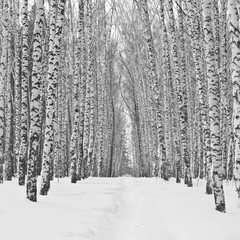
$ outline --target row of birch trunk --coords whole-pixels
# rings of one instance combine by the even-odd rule
[[[134,157],[133,161],[135,176],[160,177],[166,180],[173,176],[179,184],[183,178],[185,183],[189,188],[193,186],[192,178],[201,179],[206,178],[206,194],[214,194],[216,210],[226,212],[223,184],[224,180],[234,180],[239,199],[240,184],[239,150],[239,85],[240,81],[239,74],[240,63],[239,58],[240,42],[239,27],[239,3],[234,0],[223,1],[213,0],[196,1],[148,0],[136,0],[132,3],[122,0],[117,5],[117,19],[121,42],[120,67],[124,80],[122,84],[124,91],[125,106],[131,118]]]
[[[177,184],[183,180],[188,187],[193,187],[193,179],[206,179],[206,193],[214,195],[216,210],[226,212],[223,181],[233,180],[240,200],[240,104],[239,100],[240,60],[239,4],[237,0],[185,0],[135,0],[131,2],[124,0],[115,1],[95,0],[35,0],[33,5],[29,0],[3,0],[0,4],[1,37],[0,60],[0,183],[17,175],[19,184],[27,186],[27,198],[37,202],[37,177],[41,176],[40,194],[47,195],[52,178],[70,177],[72,184],[91,176],[112,177],[127,173],[139,177],[162,177],[166,181],[175,176]]]
[[[33,5],[29,0],[20,1],[4,0],[0,4],[1,16],[1,48],[0,105],[0,181],[9,180],[17,176],[19,185],[26,185],[27,191],[27,198],[32,201],[37,201],[37,178],[41,175],[40,195],[47,195],[52,179],[70,176],[72,184],[90,176],[100,176],[105,177],[118,176],[128,161],[126,150],[125,118],[123,114],[123,106],[119,100],[118,81],[114,64],[117,45],[111,38],[113,8],[106,12],[106,0],[96,1],[36,0]]]

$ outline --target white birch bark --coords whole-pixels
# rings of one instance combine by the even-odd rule
[[[79,96],[80,76],[80,70],[79,72],[80,66],[80,60],[81,62],[80,55],[81,48],[80,43],[81,33],[80,31],[80,35],[77,41],[77,46],[75,62],[74,69],[74,77],[73,82],[74,80],[73,87],[73,107],[74,115],[73,128],[71,138],[70,147],[71,167],[70,173],[71,175],[71,182],[76,184],[77,180],[77,158],[78,160],[77,153],[77,141],[79,129],[79,101]]]
[[[14,148],[14,152],[16,164],[17,165],[19,158],[19,151],[21,139],[21,96],[20,75],[21,61],[20,54],[21,48],[20,39],[21,31],[20,27],[19,0],[16,0],[15,3],[16,18],[15,47],[15,55],[14,72],[15,86],[14,84],[15,90],[15,97],[14,101],[15,113],[15,135]]]
[[[13,19],[12,13],[13,11],[11,2],[9,2],[9,7],[7,11],[7,15],[9,19],[8,30],[8,43],[7,50],[8,48],[7,67],[7,73],[5,81],[5,155],[4,159],[5,169],[5,180],[11,181],[12,180],[13,168],[12,170],[13,165],[12,160],[11,146],[12,142],[13,142],[11,138],[12,130],[13,129],[11,125],[12,110],[11,109],[12,101],[11,97],[13,94],[11,86],[11,76],[13,68],[13,61],[12,40],[12,35],[13,31],[12,26],[13,28],[12,17]]]
[[[157,117],[157,135],[161,150],[161,157],[162,157],[161,161],[164,162],[166,157],[166,153],[164,137],[164,125],[162,115],[162,108],[160,92],[159,85],[160,85],[157,77],[156,62],[156,55],[154,47],[153,40],[150,23],[149,16],[147,1],[148,0],[142,0],[138,2],[139,6],[139,7],[141,15],[143,19],[144,27],[144,31],[143,33],[148,52],[148,65],[149,63],[148,79],[149,83],[152,87],[153,99],[156,111]]]
[[[185,184],[190,187],[192,186],[191,167],[190,154],[188,146],[189,141],[188,130],[190,122],[189,120],[188,111],[187,101],[190,99],[188,99],[187,84],[187,74],[185,50],[186,50],[185,45],[184,19],[182,7],[182,0],[180,2],[180,6],[178,6],[179,28],[180,54],[179,55],[181,74],[181,81],[177,83],[177,87],[179,106],[180,110],[181,132],[182,138],[183,156],[183,160],[185,164]]]
[[[174,13],[173,8],[173,1],[169,0],[169,12],[170,30],[172,41],[172,54],[174,70],[174,83],[176,91],[177,97],[177,101],[179,106],[176,108],[181,108],[182,104],[182,99],[181,78],[180,72],[179,57],[177,42],[176,26]],[[180,136],[179,140],[181,145],[179,151],[183,153],[183,147],[182,139],[184,139],[185,138],[184,131],[185,126],[183,121],[180,121]],[[177,178],[176,180],[179,184],[181,181],[181,171],[182,159],[180,159],[176,162],[177,166]],[[176,118],[180,120],[180,116],[176,116],[178,117]],[[179,112],[176,114],[179,115]]]
[[[100,94],[99,101],[99,122],[98,141],[98,159],[97,168],[98,176],[102,176],[103,174],[104,154],[104,128],[106,119],[105,118],[105,112],[106,106],[105,102],[106,98],[106,85],[105,85],[107,77],[107,48],[107,33],[105,15],[105,0],[103,0],[101,4],[102,4],[101,15],[103,23],[103,30],[102,28],[103,34],[103,42],[101,45],[103,44],[103,48],[98,50],[100,51],[101,70],[99,73],[100,77],[99,75],[100,80],[99,87]]]
[[[209,125],[208,114],[206,108],[206,94],[205,90],[206,80],[204,76],[202,67],[201,63],[202,59],[202,49],[201,47],[202,43],[202,39],[201,32],[202,32],[200,16],[198,12],[199,10],[197,5],[197,1],[192,2],[188,0],[188,6],[190,18],[192,20],[191,35],[192,37],[191,42],[193,49],[193,57],[195,68],[197,87],[198,96],[197,100],[199,101],[198,122],[199,133],[200,141],[200,146],[204,145],[199,150],[199,159],[203,158],[203,163],[209,167],[206,168],[211,169],[212,164],[209,149],[209,145],[208,147],[210,141],[209,136]],[[206,194],[212,194],[212,175],[209,170],[207,173]]]
[[[28,0],[24,0],[23,2],[22,15],[22,38],[23,36],[22,45],[22,72],[21,76],[22,80],[21,87],[21,96],[22,94],[21,103],[21,142],[20,146],[18,170],[19,172],[19,185],[25,185],[26,166],[27,160],[27,146],[28,124],[28,89],[29,71],[28,67],[29,61],[29,56],[28,35]]]
[[[37,202],[37,174],[36,169],[39,152],[40,146],[41,121],[40,114],[40,92],[41,84],[42,62],[42,42],[43,44],[42,38],[43,32],[44,10],[44,0],[36,0],[36,17],[34,26],[33,47],[33,55],[32,78],[31,100],[30,103],[30,126],[29,145],[29,149],[27,167],[27,197],[30,201]]]
[[[90,160],[92,151],[93,143],[93,127],[92,129],[93,120],[92,116],[93,112],[93,85],[92,66],[93,62],[92,61],[92,54],[93,49],[92,40],[92,2],[93,1],[89,0],[87,2],[87,14],[86,18],[87,24],[86,28],[87,32],[87,63],[86,68],[87,66],[86,81],[86,94],[85,103],[84,124],[83,146],[83,178],[87,178],[89,176],[90,172]]]
[[[220,33],[221,37],[220,42],[220,75],[221,101],[221,116],[222,122],[221,126],[222,140],[222,157],[225,161],[224,167],[225,167],[226,174],[226,178],[228,178],[229,168],[228,149],[229,144],[230,146],[230,136],[229,136],[232,132],[232,127],[231,114],[232,116],[229,106],[229,100],[232,99],[229,89],[229,83],[232,80],[228,78],[229,62],[228,58],[227,57],[228,52],[227,25],[227,1],[222,1],[220,5],[221,9],[220,10]]]
[[[170,83],[172,80],[171,66],[170,59],[170,49],[168,40],[167,29],[165,23],[164,2],[165,1],[161,1],[160,4],[160,16],[162,29],[163,39],[163,54],[164,60],[163,64],[164,64],[163,70],[164,70],[163,76],[164,80],[164,100],[165,116],[164,121],[165,127],[165,134],[166,154],[166,158],[164,162],[162,162],[163,173],[163,177],[165,180],[169,180],[170,176],[170,168],[169,170],[170,164],[170,150],[171,146],[170,139],[170,135],[172,123],[171,119],[170,90]]]
[[[219,81],[218,74],[216,68],[215,62],[216,58],[216,52],[214,46],[214,42],[212,20],[212,0],[203,0],[203,17],[204,25],[203,25],[205,45],[206,67],[207,72],[206,76],[208,81],[208,91],[209,111],[210,125],[211,147],[211,154],[213,165],[213,187],[216,210],[222,212],[226,212],[225,205],[225,201],[223,187],[223,181],[222,177],[223,172],[222,167],[221,151],[220,132],[220,102]],[[209,168],[208,171],[212,171]]]
[[[47,195],[50,187],[50,168],[52,164],[53,154],[54,153],[53,148],[54,140],[53,142],[54,134],[54,127],[56,115],[55,109],[56,95],[56,87],[58,75],[59,67],[59,62],[60,46],[62,35],[62,29],[63,25],[65,8],[65,4],[66,0],[60,0],[58,3],[58,15],[57,20],[55,25],[55,18],[56,4],[55,0],[52,0],[51,5],[52,9],[50,22],[52,30],[52,35],[50,32],[49,55],[48,82],[47,91],[46,116],[45,134],[43,154],[42,173],[42,179],[40,193],[42,195]],[[56,30],[54,35],[54,29],[56,25]]]
[[[233,177],[234,179],[239,201],[239,208],[240,206],[240,36],[239,17],[239,13],[237,7],[237,0],[228,0],[228,8],[227,12],[228,18],[228,24],[230,36],[231,56],[231,62],[230,64],[231,74],[233,98],[233,123],[234,143],[235,147],[234,160],[234,164]]]
[[[88,0],[88,12],[89,16],[88,23],[88,53],[87,70],[87,74],[88,82],[90,87],[89,88],[90,92],[89,97],[90,110],[89,115],[89,138],[88,155],[88,159],[87,164],[89,169],[89,173],[87,174],[91,174],[92,170],[92,159],[94,144],[94,99],[95,97],[93,73],[93,45],[93,5],[92,0]]]
[[[84,119],[85,107],[86,87],[86,71],[87,67],[86,66],[87,62],[86,55],[86,49],[85,28],[85,19],[84,14],[85,4],[83,0],[79,0],[79,27],[80,45],[81,51],[80,49],[81,67],[80,65],[81,73],[81,77],[80,88],[79,93],[80,91],[79,104],[80,108],[79,125],[79,159],[77,163],[77,179],[80,180],[82,176],[83,155],[83,146],[84,126]]]
[[[7,11],[8,13],[8,0],[3,1],[3,11],[2,32],[2,47],[1,45],[2,50],[1,54],[0,71],[0,183],[4,182],[3,181],[3,170],[4,150],[3,144],[4,138],[4,108],[5,104],[4,102],[5,92],[4,94],[5,83],[7,75],[7,67],[8,39],[8,26],[9,22],[8,17]]]

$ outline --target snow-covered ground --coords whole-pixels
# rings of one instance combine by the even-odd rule
[[[122,240],[227,240],[240,240],[240,212],[237,208],[237,196],[232,182],[225,186],[227,213],[223,214],[214,210],[213,196],[205,195],[205,183],[202,182],[190,189],[183,184],[176,184],[173,179],[169,182],[158,179],[122,177],[123,178],[91,178],[72,185],[68,179],[60,179],[60,183],[53,181],[48,196],[38,196],[38,203],[32,203],[25,198],[25,187],[18,186],[16,180],[0,185],[0,240],[7,240]]]

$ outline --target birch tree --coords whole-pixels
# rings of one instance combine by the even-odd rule
[[[47,91],[46,114],[45,134],[43,154],[42,173],[42,179],[40,193],[42,195],[47,195],[50,187],[50,169],[51,163],[53,156],[53,151],[54,123],[56,115],[55,111],[56,91],[56,87],[58,75],[59,67],[59,60],[60,46],[62,35],[62,29],[64,17],[65,8],[65,4],[66,0],[60,0],[58,3],[58,9],[57,22],[55,14],[56,10],[56,1],[52,0],[50,5],[51,9],[50,18],[50,25],[52,29],[50,32],[49,49],[48,82]]]
[[[88,159],[87,164],[89,168],[89,174],[93,175],[92,174],[92,166],[93,164],[92,159],[94,144],[94,106],[95,102],[94,101],[95,95],[95,91],[93,73],[94,75],[93,68],[93,60],[94,62],[93,55],[93,5],[92,0],[88,0],[88,14],[89,16],[88,21],[88,25],[87,30],[88,28],[88,52],[87,71],[87,75],[89,87],[89,102],[90,106],[89,117],[89,138],[88,155]]]
[[[20,79],[21,59],[20,55],[21,49],[21,38],[20,17],[20,11],[19,0],[15,1],[14,2],[14,6],[16,26],[15,30],[15,51],[14,76],[14,80],[15,78],[14,85],[15,98],[14,100],[15,110],[14,108],[15,116],[15,135],[14,148],[14,152],[16,164],[17,164],[19,157],[19,151],[21,139],[21,92]]]
[[[7,59],[8,47],[8,27],[9,23],[8,14],[8,0],[3,1],[3,9],[2,32],[2,39],[1,43],[2,43],[1,49],[2,49],[1,55],[0,70],[0,183],[4,182],[3,181],[3,171],[4,151],[4,108],[5,104],[4,100],[5,92],[4,94],[5,83],[7,75],[7,63],[8,57]]]
[[[86,87],[86,71],[87,67],[86,66],[87,62],[86,53],[86,46],[85,25],[85,20],[84,11],[86,3],[85,4],[83,0],[79,0],[79,31],[80,43],[79,41],[80,49],[80,60],[81,58],[80,64],[81,74],[80,89],[79,91],[80,95],[79,99],[80,103],[79,102],[80,107],[79,126],[79,160],[77,163],[77,179],[80,180],[81,178],[82,173],[83,157],[83,148],[84,128],[84,119],[85,107]]]
[[[238,204],[240,208],[240,43],[240,37],[239,18],[239,14],[237,6],[237,0],[228,0],[228,8],[227,12],[228,18],[228,24],[230,36],[231,56],[231,60],[230,64],[231,74],[233,98],[233,127],[234,139],[235,151],[234,158],[235,156],[234,163],[234,170],[233,175],[238,196],[239,202]]]
[[[216,56],[216,52],[214,48],[214,42],[212,20],[212,0],[203,0],[203,17],[204,25],[203,25],[205,45],[206,67],[207,72],[206,76],[208,83],[208,94],[209,110],[210,126],[211,148],[211,155],[213,166],[213,187],[216,210],[222,212],[226,212],[225,205],[225,201],[223,187],[223,175],[221,153],[220,128],[220,101],[219,80],[217,71],[215,63]],[[211,172],[210,165],[206,171]]]
[[[182,140],[183,156],[183,160],[185,164],[186,169],[185,170],[185,184],[186,184],[190,187],[192,186],[191,167],[190,155],[188,147],[188,126],[190,123],[188,114],[188,110],[187,101],[189,100],[187,94],[187,76],[185,44],[184,19],[182,5],[182,1],[180,1],[180,5],[178,6],[179,26],[179,31],[180,51],[181,55],[180,53],[179,59],[181,63],[180,67],[181,73],[181,81],[177,83],[178,100],[179,104],[180,112],[181,130]]]
[[[231,165],[232,159],[230,160],[228,157],[228,149],[230,145],[230,136],[232,136],[232,123],[231,119],[232,117],[232,113],[230,109],[230,102],[232,105],[232,95],[230,90],[229,92],[229,87],[231,87],[229,75],[229,70],[228,49],[227,16],[227,1],[220,1],[220,36],[221,34],[220,43],[220,74],[221,100],[221,118],[222,122],[221,126],[222,138],[222,159],[223,157],[226,179],[233,174],[230,173],[232,168],[228,165]]]
[[[37,185],[36,187],[37,179],[36,180],[37,175],[36,169],[40,145],[41,122],[40,113],[40,91],[41,83],[42,61],[42,50],[43,36],[42,38],[43,33],[44,9],[44,0],[36,0],[36,17],[34,26],[33,47],[33,56],[32,79],[31,99],[30,106],[30,123],[29,146],[29,150],[27,166],[27,198],[32,201],[37,201]]]
[[[102,25],[100,27],[99,31],[103,31],[102,43],[103,47],[102,49],[99,49],[100,53],[100,67],[99,80],[100,78],[99,85],[99,95],[100,93],[99,100],[99,122],[98,141],[98,155],[97,172],[98,176],[103,176],[104,153],[104,142],[105,138],[104,134],[106,117],[105,113],[106,109],[106,86],[105,86],[107,75],[107,35],[105,9],[105,0],[103,0],[101,3],[100,17]]]
[[[73,82],[74,80],[73,93],[73,107],[74,115],[73,128],[71,138],[70,148],[71,166],[71,181],[72,183],[76,183],[77,179],[77,141],[79,129],[79,102],[79,95],[80,75],[80,70],[79,72],[80,66],[80,53],[81,49],[80,44],[81,41],[79,41],[81,37],[81,30],[79,30],[79,37],[77,41],[77,47],[75,60]],[[79,8],[79,11],[81,11],[81,8]],[[81,12],[78,14],[82,14]],[[82,23],[83,22],[79,23],[82,24]]]
[[[150,23],[149,17],[149,13],[148,9],[147,0],[141,0],[137,3],[139,7],[139,11],[143,20],[144,26],[144,31],[143,33],[148,52],[148,65],[149,63],[148,80],[149,84],[152,86],[153,98],[157,116],[157,135],[161,150],[162,162],[165,162],[166,154],[164,136],[164,125],[162,115],[162,107],[160,97],[160,92],[159,87],[160,85],[158,81],[156,67],[156,55],[154,47],[153,40]],[[143,169],[139,170],[142,171]]]
[[[173,8],[173,1],[169,0],[169,11],[170,31],[172,43],[172,57],[174,69],[174,84],[176,89],[177,99],[179,107],[179,109],[182,104],[182,91],[180,86],[181,78],[180,74],[179,57],[178,49],[177,44],[177,36],[175,18]],[[177,168],[177,176],[176,180],[179,184],[181,181],[181,158],[176,162]],[[182,130],[184,127],[184,122],[181,121],[180,124],[181,131],[179,132],[181,133],[180,142],[181,143],[183,138],[185,137],[184,135],[184,131]],[[180,144],[181,148],[183,147]],[[181,149],[178,150],[181,152]],[[179,116],[177,116],[178,120]]]
[[[11,136],[13,131],[12,122],[12,98],[13,92],[11,84],[11,79],[13,67],[13,50],[12,48],[13,44],[12,40],[13,34],[13,7],[11,2],[9,2],[9,7],[7,13],[9,19],[8,28],[8,39],[7,37],[8,42],[7,49],[8,49],[7,60],[7,73],[5,81],[5,152],[4,157],[5,171],[5,180],[9,180],[8,181],[12,180],[13,171],[12,152],[12,146],[13,140],[12,142]]]
[[[25,185],[26,166],[27,162],[27,152],[28,130],[28,92],[29,70],[28,66],[29,62],[29,56],[28,35],[28,0],[23,0],[22,17],[22,64],[21,81],[22,79],[21,86],[21,140],[19,158],[19,185]]]
[[[162,29],[163,39],[163,44],[164,68],[163,66],[164,74],[163,72],[164,83],[165,115],[165,120],[164,118],[165,126],[165,131],[166,153],[166,157],[165,162],[162,162],[163,172],[163,177],[165,180],[169,180],[170,176],[169,171],[170,173],[170,152],[171,144],[170,137],[172,129],[171,128],[172,124],[171,117],[171,111],[170,96],[169,96],[171,91],[170,89],[170,85],[172,81],[171,63],[170,56],[170,46],[169,46],[167,30],[165,23],[164,1],[162,0],[160,3],[160,16]],[[174,100],[173,98],[172,101]]]
[[[93,52],[92,37],[93,39],[92,24],[92,2],[93,1],[89,0],[87,2],[87,13],[86,20],[87,24],[86,28],[87,34],[87,63],[86,68],[87,66],[86,81],[86,94],[85,103],[84,124],[83,146],[83,178],[87,178],[89,176],[90,170],[90,166],[91,156],[93,144],[93,130],[92,126],[93,122],[92,114],[93,108],[93,88],[94,90],[93,81],[93,71],[92,67],[93,61]]]
[[[199,3],[196,1],[188,1],[187,9],[189,9],[188,13],[190,16],[191,23],[190,26],[191,41],[193,56],[195,72],[196,81],[197,85],[197,100],[199,105],[196,113],[198,116],[198,120],[199,144],[200,146],[198,156],[199,154],[199,159],[203,159],[202,162],[211,170],[211,164],[210,149],[209,128],[208,109],[207,111],[208,104],[206,100],[206,79],[203,73],[203,68],[201,62],[205,61],[202,57],[202,40],[201,13],[199,9]],[[208,172],[207,176],[206,193],[208,194],[212,194],[212,176],[211,172]]]

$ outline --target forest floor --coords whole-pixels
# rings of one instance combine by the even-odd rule
[[[194,188],[189,188],[182,184],[176,184],[174,179],[168,182],[154,178],[142,178],[123,177],[119,178],[92,178],[73,184],[67,179],[53,180],[48,197],[38,195],[38,203],[32,203],[25,198],[25,187],[18,186],[16,180],[0,185],[0,240],[112,240],[218,240],[240,240],[240,212],[237,208],[237,196],[232,183],[225,184],[225,189],[227,213],[223,214],[214,210],[214,204],[213,195],[205,195],[205,181],[194,182]]]

